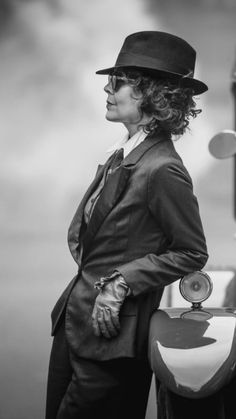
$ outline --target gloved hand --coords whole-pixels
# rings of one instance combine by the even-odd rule
[[[95,283],[95,288],[101,289],[96,299],[92,315],[93,325],[94,332],[96,336],[103,336],[109,339],[118,335],[120,329],[119,314],[121,307],[128,292],[129,288],[125,282],[123,277],[116,273],[111,276],[107,278],[101,278],[101,280]]]

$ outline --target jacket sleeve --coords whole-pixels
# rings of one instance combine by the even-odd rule
[[[158,226],[162,231],[166,239],[167,245],[161,254],[157,254],[151,253],[122,265],[117,268],[130,288],[134,296],[151,291],[159,287],[163,287],[191,272],[202,269],[208,258],[206,243],[199,213],[197,200],[193,193],[192,183],[191,179],[183,165],[180,163],[167,163],[161,167],[153,170],[149,176],[148,183],[148,207],[151,214],[155,219]]]

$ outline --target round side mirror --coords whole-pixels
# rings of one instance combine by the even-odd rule
[[[213,286],[211,279],[207,273],[202,271],[196,271],[183,277],[180,281],[179,286],[180,292],[184,299],[185,299],[193,304],[193,307],[201,307],[201,303],[206,300],[210,296],[212,292]]]
[[[236,154],[236,132],[232,130],[224,130],[220,132],[213,136],[209,143],[209,151],[212,155],[214,157],[218,159],[222,159],[230,157]]]

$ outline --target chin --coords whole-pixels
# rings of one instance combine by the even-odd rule
[[[115,115],[113,115],[108,112],[107,112],[105,116],[105,117],[108,121],[115,122],[119,122],[119,121]]]

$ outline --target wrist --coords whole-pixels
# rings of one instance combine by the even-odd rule
[[[131,293],[131,291],[123,276],[118,272],[120,271],[114,271],[111,275],[106,277],[102,277],[97,281],[95,282],[94,287],[95,288],[99,290],[102,290],[106,285],[107,284],[111,282],[115,282],[126,290],[126,294],[128,297]]]

